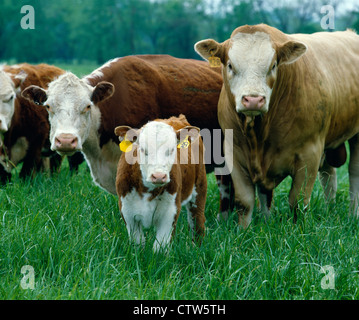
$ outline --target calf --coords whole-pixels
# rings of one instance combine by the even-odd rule
[[[198,132],[198,128],[190,126],[185,117],[181,114],[179,118],[173,117],[166,120],[157,120],[149,122],[139,130],[134,130],[126,126],[116,127],[115,132],[126,145],[118,164],[116,183],[116,188],[119,199],[119,207],[126,224],[129,235],[137,244],[144,243],[145,239],[142,229],[154,226],[156,230],[156,240],[153,247],[156,252],[168,244],[175,229],[176,224],[182,205],[187,206],[188,222],[195,235],[196,240],[200,241],[205,231],[205,217],[204,213],[207,188],[206,172],[203,157],[203,144]]]

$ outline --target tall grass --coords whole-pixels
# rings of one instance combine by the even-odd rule
[[[23,182],[17,177],[0,191],[0,299],[359,299],[358,222],[348,215],[347,177],[344,169],[340,169],[339,190],[335,204],[326,205],[321,188],[316,184],[310,208],[294,225],[290,217],[287,197],[289,180],[276,189],[271,219],[267,224],[256,208],[252,225],[245,232],[238,227],[236,215],[232,214],[227,222],[217,222],[218,193],[213,174],[208,176],[209,186],[206,210],[206,234],[202,246],[198,247],[192,243],[186,220],[186,214],[182,213],[178,222],[176,235],[168,253],[156,254],[152,252],[153,233],[149,232],[149,240],[143,248],[129,244],[125,225],[120,216],[116,197],[104,192],[92,183],[86,164],[82,164],[79,174],[71,176],[66,166],[54,177],[39,175],[32,181]],[[33,266],[35,273],[35,289],[23,289],[21,285],[22,274],[20,269],[25,265]],[[333,266],[335,274],[335,289],[323,289],[321,285],[324,275],[320,268],[327,265]]]
[[[244,231],[238,227],[236,214],[232,214],[227,222],[216,220],[219,196],[214,176],[209,174],[206,210],[206,234],[201,247],[193,245],[184,212],[179,218],[175,237],[168,254],[156,254],[152,252],[153,232],[148,232],[149,240],[144,247],[133,246],[129,243],[126,229],[119,212],[116,197],[108,194],[93,184],[85,162],[80,167],[80,172],[72,177],[66,164],[54,178],[39,174],[33,181],[21,181],[16,171],[13,182],[0,189],[0,299],[359,299],[359,222],[349,216],[349,203],[347,165],[338,170],[338,192],[335,203],[326,205],[319,182],[315,185],[309,210],[300,216],[297,223],[293,224],[289,211],[288,198],[290,179],[286,179],[275,191],[271,218],[267,224],[260,212],[255,209],[252,225]],[[20,269],[25,265],[31,265],[35,272],[35,286],[34,290],[22,288],[21,281],[24,277]],[[335,289],[322,289],[323,274],[320,268],[328,265],[334,268]],[[79,77],[89,73],[97,66],[58,65],[64,69],[74,71]]]

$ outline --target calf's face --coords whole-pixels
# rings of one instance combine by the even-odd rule
[[[264,32],[246,33],[237,32],[230,39],[221,44],[211,39],[201,41],[195,44],[195,49],[203,58],[208,59],[212,56],[220,57],[223,67],[223,71],[224,84],[237,112],[241,112],[249,116],[254,116],[268,112],[272,91],[277,75],[277,70],[280,65],[293,63],[306,52],[306,46],[302,43],[293,41],[289,41],[280,46],[271,40],[270,35]]]
[[[120,140],[126,139],[137,144],[137,155],[141,173],[143,184],[150,189],[165,185],[170,182],[170,173],[177,158],[177,147],[182,137],[186,136],[189,140],[193,141],[199,137],[199,128],[190,126],[184,128],[177,131],[174,130],[173,127],[165,123],[156,121],[151,121],[139,130],[135,130],[125,126],[120,126],[115,129],[115,134],[120,136]]]
[[[94,124],[94,120],[97,112],[97,122],[95,125],[99,126],[99,121],[100,117],[99,110],[94,110],[94,106],[111,96],[114,91],[114,87],[111,83],[105,82],[101,82],[94,87],[91,86],[71,73],[66,73],[50,83],[47,91],[37,86],[31,86],[25,89],[22,93],[23,96],[37,104],[44,105],[49,113],[51,149],[62,155],[66,154],[70,155],[77,151],[81,151],[84,143],[87,139]]]
[[[176,155],[177,138],[175,132],[172,127],[166,124],[158,122],[151,122],[144,126],[138,139],[139,151],[139,159],[142,177],[144,184],[148,186],[163,185],[170,181],[170,172],[175,161]]]

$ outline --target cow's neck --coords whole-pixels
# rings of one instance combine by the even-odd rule
[[[83,153],[89,166],[94,182],[108,192],[116,195],[116,188],[115,184],[117,167],[121,152],[117,144],[110,140],[102,146],[100,143],[102,134],[106,134],[103,130],[99,130],[101,126],[101,114],[98,108],[92,108],[92,123],[89,136],[83,144]]]

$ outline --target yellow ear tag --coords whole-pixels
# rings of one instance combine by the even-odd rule
[[[214,68],[221,67],[221,61],[219,57],[215,57],[213,53],[213,51],[211,51],[211,57],[208,58],[209,63],[210,67]]]
[[[187,135],[185,139],[177,145],[177,148],[181,149],[185,149],[189,147],[190,143],[188,139],[189,136]]]
[[[132,142],[127,139],[125,135],[125,137],[124,140],[119,144],[120,150],[123,152],[130,152],[132,149]]]

